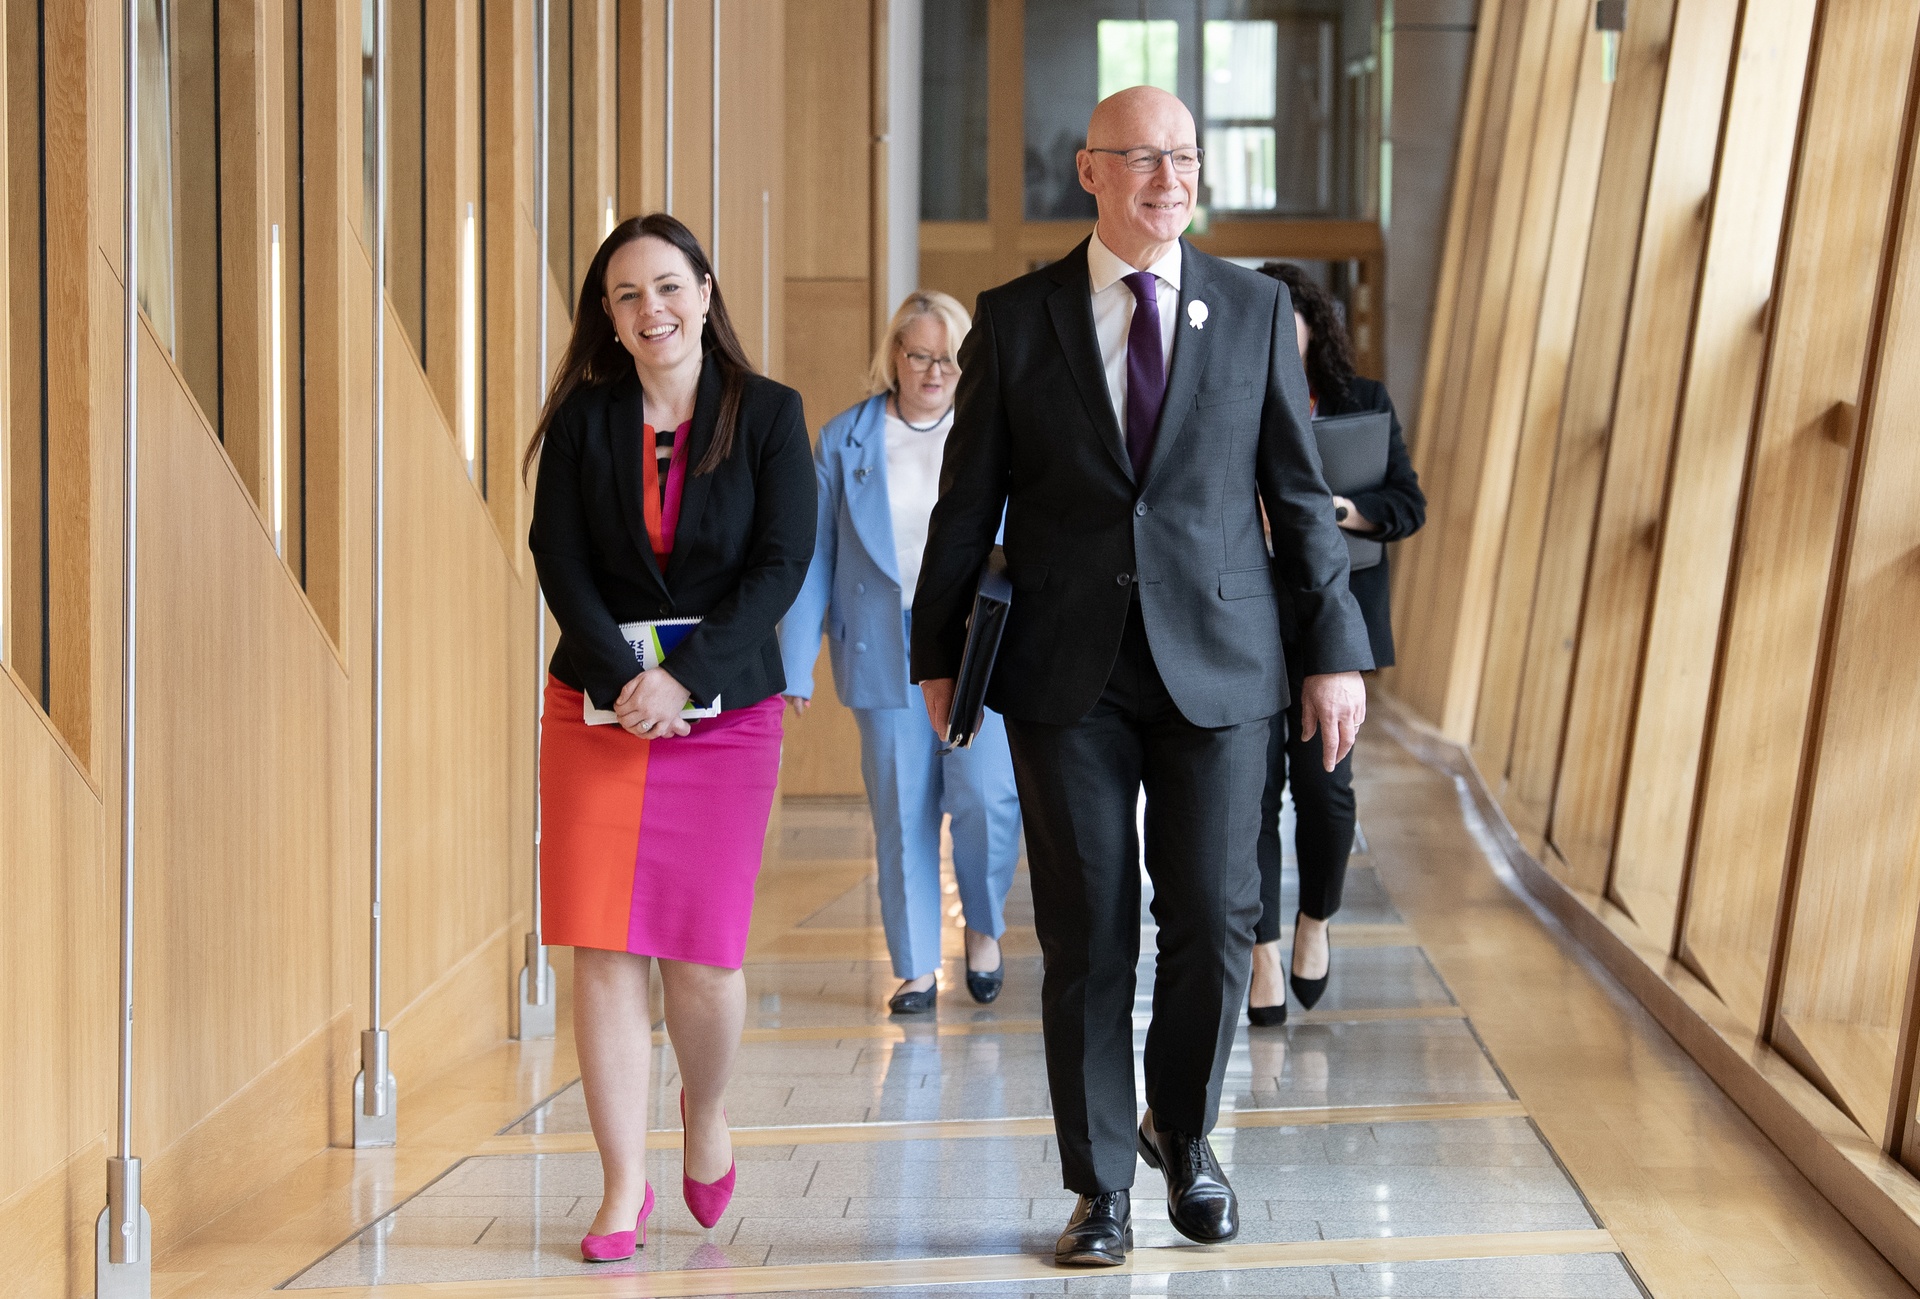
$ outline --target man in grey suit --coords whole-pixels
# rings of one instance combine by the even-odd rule
[[[983,294],[960,358],[963,372],[912,618],[912,669],[943,734],[977,578],[1005,514],[1004,550],[1015,595],[987,701],[1005,717],[1027,829],[1037,929],[1044,953],[1043,1029],[1065,1186],[1081,1197],[1055,1251],[1061,1264],[1120,1264],[1131,1241],[1130,1197],[1135,1151],[1166,1174],[1171,1222],[1189,1238],[1212,1244],[1237,1234],[1237,1203],[1208,1141],[1246,988],[1259,901],[1256,850],[1269,723],[1288,703],[1280,619],[1290,618],[1304,647],[1303,732],[1321,734],[1328,769],[1346,752],[1365,713],[1360,671],[1372,666],[1364,624],[1347,588],[1348,556],[1318,462],[1289,294],[1278,282],[1198,252],[1179,238],[1190,219],[1201,159],[1191,115],[1174,95],[1138,86],[1097,106],[1077,166],[1099,209],[1094,235],[1059,262]],[[1132,1019],[1141,904],[1135,806],[1145,788],[1145,849],[1159,949],[1144,1060],[1148,1110],[1135,1131]],[[1279,588],[1262,531],[1262,503],[1278,558]]]

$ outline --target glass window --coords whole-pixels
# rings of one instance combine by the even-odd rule
[[[1075,163],[1091,110],[1099,100],[1130,85],[1151,84],[1175,93],[1194,111],[1208,156],[1202,177],[1201,202],[1225,214],[1312,217],[1366,216],[1373,200],[1367,124],[1378,122],[1369,100],[1379,92],[1372,56],[1373,0],[1029,0],[1025,7],[1025,215],[1028,220],[1087,220],[1095,214],[1094,200],[1079,187]]]
[[[167,35],[160,0],[140,0],[138,10],[140,57],[138,94],[140,99],[139,166],[138,301],[161,345],[171,351],[174,345],[173,270],[173,191],[171,157],[172,116]]]
[[[551,0],[549,12],[548,87],[548,253],[550,270],[559,288],[559,298],[571,315],[579,287],[574,271],[575,204],[573,73],[573,8],[571,0]]]
[[[1207,203],[1216,210],[1277,212],[1288,215],[1334,215],[1335,123],[1337,20],[1302,14],[1285,20],[1210,20],[1205,23],[1204,89]]]
[[[388,145],[388,204],[386,284],[390,302],[423,368],[433,363],[428,355],[427,308],[425,121],[426,107],[426,6],[423,0],[389,0],[387,137]]]
[[[6,11],[7,178],[10,217],[7,225],[10,405],[4,427],[8,460],[5,552],[8,563],[5,654],[15,670],[49,712],[52,706],[50,637],[46,351],[45,216],[46,203],[45,102],[42,79],[42,31],[37,0],[8,0]]]
[[[1028,220],[1091,220],[1097,212],[1093,199],[1079,185],[1076,162],[1093,106],[1109,93],[1137,84],[1161,85],[1193,106],[1198,86],[1196,4],[1189,0],[1030,0],[1025,9],[1024,126],[1024,212]]]
[[[987,0],[944,0],[926,7],[923,24],[921,219],[933,221],[983,221],[987,219],[988,81]]]
[[[280,331],[274,360],[279,426],[274,430],[276,482],[279,497],[274,506],[276,529],[282,538],[282,555],[304,588],[307,580],[306,525],[307,430],[305,417],[306,361],[304,270],[305,240],[304,205],[304,86],[303,33],[306,0],[287,0],[283,25],[284,52],[281,97],[282,144],[278,195],[273,195],[279,236],[277,246],[270,248],[271,297],[279,301]]]
[[[173,352],[176,365],[219,439],[226,441],[221,343],[224,336],[221,251],[221,110],[217,0],[175,0],[169,5],[171,24],[171,169],[174,182],[172,213],[173,253]]]
[[[1167,20],[1101,19],[1096,24],[1097,60],[1097,101],[1134,86],[1149,85],[1178,94],[1179,23]]]

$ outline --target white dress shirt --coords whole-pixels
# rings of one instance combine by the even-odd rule
[[[1136,306],[1135,294],[1123,279],[1137,270],[1111,251],[1094,232],[1087,253],[1091,287],[1091,301],[1096,335],[1123,444],[1126,431],[1127,369],[1129,331]],[[1177,239],[1166,253],[1147,269],[1156,276],[1156,291],[1163,356],[1163,375],[1170,367],[1181,283],[1182,245]]]
[[[937,501],[944,446],[954,418],[951,407],[930,430],[915,429],[889,411],[885,418],[885,454],[889,503],[903,608],[911,609],[928,535],[931,512]]]

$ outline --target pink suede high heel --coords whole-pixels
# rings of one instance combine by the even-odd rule
[[[654,1209],[655,1197],[650,1182],[646,1185],[644,1202],[633,1230],[599,1235],[588,1234],[581,1241],[582,1260],[591,1263],[602,1263],[623,1261],[632,1258],[638,1247],[644,1247],[646,1236],[646,1220]]]
[[[692,1215],[703,1228],[711,1228],[719,1221],[729,1204],[735,1187],[737,1163],[731,1163],[726,1173],[719,1179],[710,1183],[701,1182],[691,1178],[684,1170],[685,1151],[684,1134],[686,1123],[684,1088],[680,1096],[680,1110],[683,1127],[683,1196]]]

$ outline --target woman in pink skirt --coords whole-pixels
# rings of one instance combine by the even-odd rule
[[[542,895],[547,942],[575,947],[573,1018],[587,1107],[604,1168],[603,1203],[581,1250],[588,1261],[618,1261],[642,1245],[654,1197],[646,1176],[650,966],[659,962],[669,1035],[683,1076],[684,1195],[696,1219],[711,1227],[730,1200],[735,1176],[723,1098],[745,1019],[744,947],[780,758],[782,668],[775,631],[806,573],[814,541],[815,477],[798,393],[754,373],[731,325],[707,256],[681,221],[657,214],[620,223],[597,250],[579,294],[571,339],[526,457],[540,462],[530,542],[540,580],[562,634],[551,662],[540,749]]]

